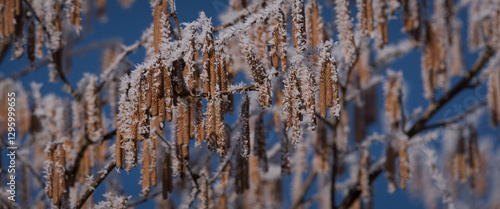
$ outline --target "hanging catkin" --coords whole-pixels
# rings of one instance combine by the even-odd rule
[[[463,135],[463,131],[461,131],[458,140],[457,139],[456,152],[454,158],[454,163],[457,170],[458,176],[458,178],[462,184],[466,182],[466,162],[465,139]]]
[[[487,99],[489,108],[490,110],[492,122],[494,126],[498,125],[500,121],[500,70],[499,70],[495,68],[491,68],[489,74],[490,72],[490,75],[488,81],[488,95]]]
[[[333,100],[337,104],[337,97],[336,93],[337,91],[336,82],[333,82],[332,71],[336,71],[335,63],[332,62],[331,57],[330,51],[331,47],[331,43],[332,42],[328,41],[324,43],[326,44],[320,46],[319,51],[320,49],[319,64],[320,70],[319,89],[320,95],[319,99],[320,107],[320,117],[325,118],[327,114],[327,107],[332,107],[334,104]],[[334,74],[336,79],[336,72],[335,74]]]
[[[406,188],[406,180],[408,179],[409,173],[409,160],[407,152],[407,143],[406,139],[400,141],[399,146],[399,182],[401,190]]]
[[[362,196],[365,201],[370,199],[371,197],[370,187],[369,172],[370,163],[369,160],[370,156],[370,152],[368,148],[364,147],[361,151],[360,161],[359,166],[359,182]]]
[[[402,76],[402,72],[397,72],[389,71],[389,77],[387,81],[384,85],[385,97],[385,114],[388,119],[389,125],[394,128],[398,127],[399,120],[401,120],[401,108]]]
[[[199,146],[205,139],[205,120],[203,116],[203,104],[201,99],[197,98],[196,99],[195,111],[196,125],[196,141],[195,146]]]
[[[292,129],[292,136],[291,138],[292,144],[296,144],[300,139],[302,135],[302,131],[300,127],[300,123],[302,122],[301,106],[303,103],[301,96],[301,90],[296,70],[295,70],[289,74],[285,82],[285,87],[284,108],[285,122],[287,129],[291,127]]]
[[[162,177],[162,193],[163,199],[167,199],[168,198],[168,194],[172,192],[172,187],[173,189],[172,182],[172,166],[171,155],[169,149],[168,147],[163,157]]]
[[[324,123],[320,120],[318,123],[318,127],[316,131],[315,138],[315,147],[314,164],[314,168],[318,171],[324,174],[328,174],[329,164],[328,160],[329,158],[329,153],[328,151],[329,149],[327,141],[327,130]]]
[[[305,17],[304,4],[303,0],[294,0],[292,4],[292,37],[293,45],[296,49],[302,53],[305,49],[305,45],[307,40],[306,33],[306,26]]]
[[[384,0],[374,0],[373,6],[376,25],[377,25],[377,41],[379,48],[383,48],[384,46],[388,44],[388,22],[386,13],[387,7],[387,2]]]
[[[386,161],[385,163],[386,177],[389,184],[389,191],[392,192],[395,190],[396,183],[395,180],[395,162],[396,154],[394,149],[390,142],[388,142],[386,146]]]
[[[266,139],[267,131],[264,124],[264,118],[263,114],[258,114],[256,121],[255,119],[254,140],[254,152],[257,157],[258,157],[259,161],[259,165],[262,170],[264,173],[268,171],[268,161],[266,151]]]
[[[155,134],[150,140],[151,144],[150,148],[151,158],[150,163],[151,181],[151,186],[155,187],[157,184],[157,149],[156,149],[159,145],[158,140],[159,136]]]
[[[356,6],[358,10],[357,19],[358,17],[358,23],[361,29],[362,33],[366,36],[370,36],[373,30],[373,13],[372,0],[356,0]]]
[[[250,139],[249,118],[249,114],[250,102],[247,94],[246,96],[246,93],[242,99],[242,102],[240,115],[241,127],[241,136],[239,142],[239,143],[241,147],[241,156],[247,160],[250,154]]]
[[[248,159],[241,155],[236,155],[236,165],[239,165],[234,167],[236,171],[235,172],[235,189],[238,194],[240,194],[250,187],[249,180],[249,176]]]
[[[210,31],[206,31],[206,34],[204,44],[202,49],[203,63],[203,69],[201,77],[201,79],[203,82],[203,92],[207,94],[209,94],[213,93],[212,90],[215,90],[215,86],[212,87],[212,83],[215,84],[215,81],[211,81],[211,80],[214,75],[211,75],[212,69],[210,68],[215,67],[215,51],[212,30],[208,30]],[[210,29],[212,29],[211,26]]]
[[[349,6],[349,0],[335,0],[335,6],[336,18],[335,22],[337,26],[339,33],[339,38],[340,42],[344,49],[346,56],[346,61],[350,63],[353,61],[355,54],[355,46],[354,37],[350,15]]]
[[[143,143],[142,158],[143,156],[142,167],[142,194],[143,196],[147,196],[151,190],[150,168],[151,160],[150,145],[149,141],[145,141],[145,143]]]

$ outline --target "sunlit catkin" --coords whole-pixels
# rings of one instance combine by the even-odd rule
[[[358,23],[361,29],[362,33],[366,36],[370,36],[373,30],[373,13],[372,0],[356,0],[356,6],[358,10],[357,19],[358,19]]]
[[[142,164],[142,194],[143,196],[147,196],[151,190],[150,167],[151,161],[150,150],[150,146],[149,141],[146,141],[143,145],[142,155],[143,159]]]

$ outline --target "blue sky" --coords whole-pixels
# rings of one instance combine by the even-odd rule
[[[120,38],[125,45],[130,45],[140,38],[141,34],[152,23],[151,8],[148,1],[138,0],[128,9],[124,9],[118,5],[117,0],[108,1],[107,15],[109,20],[105,23],[100,23],[94,20],[92,24],[92,29],[91,33],[85,32],[82,41],[75,47],[84,46],[97,41],[102,41]],[[420,51],[414,50],[389,66],[392,70],[403,70],[405,81],[409,94],[406,103],[406,111],[410,112],[418,106],[426,107],[428,103],[423,97],[423,90],[420,69]],[[411,198],[408,192],[399,190],[392,194],[387,193],[387,184],[384,177],[380,176],[375,182],[374,204],[375,208],[423,208],[423,204],[419,199]],[[204,11],[208,17],[212,17],[215,26],[219,25],[217,15],[225,10],[226,0],[207,1],[203,0],[177,0],[177,7],[179,22],[190,22],[196,19],[199,11]],[[101,50],[82,55],[73,58],[71,73],[67,75],[74,87],[85,72],[89,72],[99,74],[101,63]],[[62,97],[71,97],[61,90],[61,82],[55,83],[48,83],[48,69],[44,67],[26,76],[21,79],[25,88],[29,88],[29,82],[34,81],[43,83],[42,94],[54,93]],[[432,121],[443,118],[445,112],[451,112],[448,117],[461,112],[453,110],[457,105],[468,106],[472,100],[477,99],[477,101],[484,100],[486,89],[483,84],[478,91],[470,90],[461,94],[441,110]],[[140,169],[136,168],[129,174],[123,171],[120,175],[124,183],[124,189],[134,199],[139,196],[140,187],[138,183]],[[0,74],[7,76],[29,65],[26,55],[19,60],[7,61],[12,56],[10,51],[4,62],[0,63]],[[407,37],[401,30],[401,20],[397,19],[389,22],[389,33],[390,43],[395,43]],[[490,135],[498,139],[498,130],[491,130],[488,117],[482,117],[479,126],[481,135]],[[333,6],[320,1],[323,6],[323,16],[328,23],[333,20]],[[143,60],[146,51],[142,48],[128,57],[133,64],[140,64]],[[477,56],[477,52],[472,54],[467,53],[466,60],[467,66],[471,66]],[[379,123],[370,127],[368,134],[373,131],[382,132],[383,128]],[[285,188],[284,193],[288,195],[290,187],[286,183],[291,177],[286,177],[285,182]],[[376,145],[373,149],[375,153],[381,153],[383,145]],[[149,202],[136,207],[139,208],[151,208],[153,203]],[[383,107],[383,99],[381,96],[378,100],[379,107]],[[104,190],[102,184],[96,192],[100,195]],[[460,17],[465,21],[465,12],[461,12]],[[464,32],[468,22],[463,22]],[[96,200],[103,199],[98,194]],[[310,190],[315,190],[316,184]],[[399,16],[400,10],[395,15]],[[341,200],[339,195],[336,200]],[[467,34],[463,32],[463,38]],[[462,45],[467,46],[466,41]],[[383,88],[379,87],[379,93]],[[452,84],[457,81],[453,79]],[[439,143],[435,144],[439,147]]]

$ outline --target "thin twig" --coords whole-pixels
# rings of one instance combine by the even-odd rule
[[[92,182],[84,192],[82,196],[80,197],[75,206],[76,209],[80,209],[84,205],[86,201],[95,190],[101,183],[113,170],[116,166],[116,162],[113,160],[104,168],[104,172],[101,172],[100,176]]]
[[[314,181],[317,175],[317,173],[313,168],[310,173],[300,191],[299,195],[298,196],[299,198],[294,202],[290,208],[294,209],[299,207],[304,201],[304,198],[307,192]]]
[[[480,103],[471,108],[462,114],[456,116],[452,118],[446,119],[442,121],[437,122],[433,124],[425,126],[422,130],[426,130],[440,127],[455,123],[463,119],[472,113],[476,112],[479,109],[487,105],[487,103],[488,102],[484,101]]]
[[[142,197],[136,200],[132,201],[126,205],[128,209],[129,208],[134,207],[141,204],[146,202],[155,197],[161,194],[162,192],[160,189],[159,191],[155,191],[155,192],[150,194],[147,196]]]

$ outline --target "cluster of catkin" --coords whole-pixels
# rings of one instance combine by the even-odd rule
[[[48,162],[47,160],[48,167],[46,171],[47,173],[47,180],[45,189],[48,197],[52,199],[53,206],[57,208],[66,208],[61,204],[67,204],[67,201],[69,193],[68,186],[66,183],[66,173],[65,165],[66,167],[65,149],[63,144],[59,143],[55,143],[48,147],[47,154]]]
[[[225,155],[225,150],[227,138],[225,129],[224,116],[228,110],[227,95],[223,95],[223,92],[227,92],[229,82],[228,77],[227,58],[222,48],[216,50],[213,35],[213,29],[210,25],[206,32],[204,43],[202,48],[203,66],[201,77],[203,84],[203,92],[208,96],[208,106],[205,114],[207,118],[206,125],[206,131],[207,147],[212,152],[218,151],[221,155]],[[203,138],[199,138],[196,140],[204,140]]]
[[[336,64],[330,52],[332,46],[330,41],[325,41],[326,38],[322,19],[319,6],[316,1],[310,1],[305,10],[303,1],[294,1],[292,5],[292,28],[293,44],[298,54],[291,59],[294,61],[292,70],[288,72],[285,80],[284,97],[283,101],[284,107],[285,124],[287,128],[292,128],[292,142],[297,143],[302,134],[300,124],[303,119],[302,110],[309,119],[309,126],[312,131],[316,128],[316,104],[315,93],[316,85],[312,75],[312,70],[306,63],[313,62],[315,67],[319,69],[319,95],[320,117],[326,117],[328,107],[333,107],[338,110],[338,91],[336,69]],[[309,57],[305,52],[307,43],[312,48],[319,47],[319,53]]]
[[[485,177],[480,174],[484,169],[480,158],[482,157],[479,151],[478,142],[478,135],[476,127],[472,124],[468,124],[464,128],[459,130],[456,138],[453,139],[455,143],[454,150],[450,150],[447,157],[447,162],[446,166],[448,173],[452,178],[453,180],[458,181],[463,184],[469,180],[471,182],[471,186],[473,187],[478,178]]]
[[[15,122],[17,134],[17,138],[21,138],[30,130],[31,126],[31,110],[29,105],[28,96],[28,92],[24,89],[20,83],[16,82],[11,79],[7,79],[0,81],[0,133],[2,136],[6,136],[8,131],[8,127],[9,122]],[[9,117],[14,119],[16,121],[9,120]],[[16,95],[12,95],[13,92]],[[13,106],[10,104],[14,104]]]

